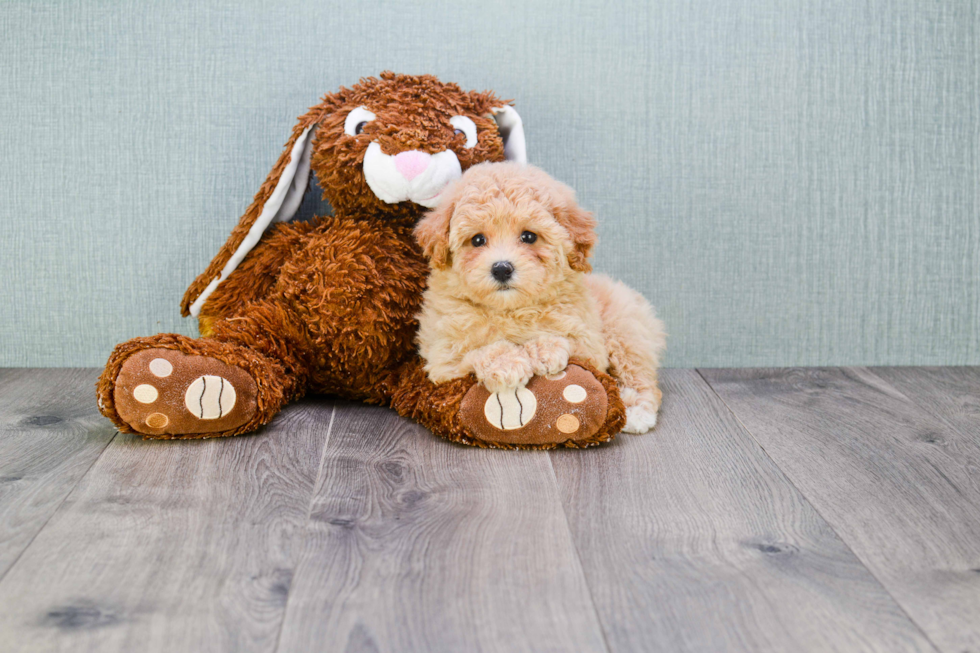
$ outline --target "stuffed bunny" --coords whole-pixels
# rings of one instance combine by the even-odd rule
[[[182,314],[197,316],[202,337],[194,339],[172,333],[133,339],[115,347],[96,386],[100,410],[122,431],[139,433],[149,438],[198,438],[244,434],[270,421],[285,404],[313,391],[390,406],[450,440],[482,446],[548,448],[560,445],[580,447],[611,439],[624,424],[624,408],[612,379],[581,362],[568,366],[568,380],[558,383],[530,382],[527,389],[536,394],[537,411],[509,424],[496,423],[488,407],[493,399],[472,376],[437,385],[428,380],[415,349],[416,321],[429,267],[413,237],[413,228],[425,210],[436,206],[445,187],[476,162],[526,159],[522,121],[514,109],[490,92],[467,92],[429,76],[407,76],[386,72],[329,95],[300,118],[283,152],[241,220],[205,271],[191,284],[182,301]],[[562,388],[572,383],[585,388],[591,399],[576,407],[580,429],[570,434],[554,428],[554,418],[563,412]],[[309,188],[312,171],[335,213],[305,222],[291,222]]]

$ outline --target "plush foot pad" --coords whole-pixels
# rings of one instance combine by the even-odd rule
[[[119,416],[136,431],[147,435],[217,433],[231,430],[249,421],[255,414],[257,389],[254,380],[244,370],[207,356],[189,355],[172,349],[146,349],[133,354],[123,364],[114,386],[114,403]]]
[[[588,439],[601,428],[606,418],[608,401],[604,387],[590,372],[576,365],[569,365],[564,372],[548,377],[534,376],[526,387],[510,391],[490,394],[481,384],[474,385],[464,397],[460,407],[460,416],[464,424],[474,436],[484,441],[520,445],[543,445]]]

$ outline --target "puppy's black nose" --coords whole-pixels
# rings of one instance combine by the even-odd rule
[[[498,261],[493,264],[491,268],[491,274],[495,280],[501,283],[508,281],[512,276],[514,271],[514,267],[509,261]]]

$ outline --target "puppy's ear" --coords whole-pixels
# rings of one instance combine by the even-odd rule
[[[589,259],[597,239],[595,231],[596,221],[592,213],[579,206],[575,200],[574,191],[567,187],[562,189],[562,197],[555,211],[556,219],[569,232],[573,245],[572,249],[568,253],[568,259],[570,266],[573,270],[589,273],[592,269]]]
[[[446,197],[437,207],[429,211],[416,227],[414,233],[416,240],[422,249],[423,253],[435,269],[447,268],[450,262],[449,240],[450,222],[456,203],[454,197]]]

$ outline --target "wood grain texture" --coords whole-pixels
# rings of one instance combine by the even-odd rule
[[[704,370],[703,375],[775,461],[939,648],[952,653],[980,650],[980,426],[965,410],[957,412],[957,427],[951,427],[949,416],[938,418],[957,401],[954,397],[943,403],[938,398],[954,384],[938,387],[928,374],[871,372],[867,369]],[[881,377],[905,378],[902,393]]]
[[[287,412],[257,436],[201,441],[146,441],[119,434],[0,584],[0,627],[4,651],[274,651],[302,537],[333,406],[321,401]]]
[[[704,370],[714,392],[694,370],[664,372],[665,405],[658,430],[588,451],[526,452],[483,451],[449,444],[384,409],[318,399],[295,405],[257,436],[195,442],[147,442],[118,434],[96,413],[92,370],[0,370],[0,651],[605,650],[931,650],[927,637],[948,653],[980,649],[980,368],[884,369]]]
[[[663,379],[665,402],[661,420],[655,431],[642,436],[621,435],[611,446],[581,452],[557,451],[551,453],[568,520],[609,645],[612,651],[656,650],[673,651],[928,651],[933,647],[890,596],[745,431],[697,373],[690,370],[664,370]]]
[[[351,405],[339,410],[309,520],[311,538],[291,590],[279,651],[341,650],[360,651],[605,651],[605,645],[569,535],[549,459],[545,452],[490,451],[452,445],[385,409]]]
[[[97,411],[93,384],[98,374],[93,370],[52,369],[42,370],[8,370],[0,370],[0,580],[46,523],[112,439],[116,431]]]
[[[972,458],[970,465],[976,472],[972,475],[980,484],[980,460],[976,459],[976,449],[961,449],[959,442],[980,442],[980,367],[881,367],[869,369],[872,373],[893,386],[924,411],[938,418],[946,425],[959,432],[960,437],[950,439],[937,436],[931,444],[938,445],[954,457],[965,456]]]

